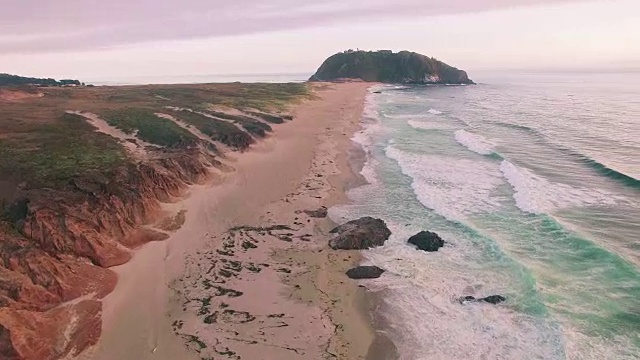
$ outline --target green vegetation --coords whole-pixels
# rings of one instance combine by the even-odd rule
[[[71,179],[76,176],[94,173],[106,176],[117,167],[126,162],[126,155],[122,147],[116,140],[109,136],[94,132],[92,127],[81,117],[77,115],[64,113],[55,123],[42,124],[34,128],[32,133],[27,136],[18,136],[0,139],[0,174],[17,179],[26,179],[28,188],[53,188],[64,185]]]
[[[264,111],[283,110],[291,103],[301,98],[310,97],[310,91],[305,83],[290,83],[276,84],[264,83],[248,84],[235,83],[227,84],[204,85],[196,87],[188,85],[179,85],[163,88],[153,89],[153,94],[157,97],[165,98],[174,103],[180,103],[187,107],[200,110],[205,109],[211,105],[221,105],[236,108],[253,108]]]
[[[310,94],[306,84],[300,83],[286,83],[282,84],[244,84],[238,91],[227,96],[221,99],[220,104],[232,107],[241,108],[253,108],[264,111],[277,110],[284,110],[289,103],[303,97],[308,97]]]
[[[369,51],[354,51],[350,50],[330,56],[310,79],[312,81],[329,81],[347,78],[374,82],[424,84],[428,83],[445,84],[473,84],[465,72],[435,59],[416,53],[405,51],[397,53],[385,50],[375,52]]]
[[[172,85],[154,85],[142,86],[61,88],[57,87],[22,87],[18,91],[42,94],[17,101],[2,101],[0,107],[0,201],[13,199],[20,184],[26,184],[26,188],[47,188],[59,190],[66,187],[74,177],[106,181],[111,178],[115,170],[132,163],[122,145],[117,139],[98,132],[83,117],[65,113],[68,109],[98,114],[110,124],[151,144],[174,149],[188,147],[201,142],[195,135],[170,120],[157,117],[155,113],[167,112],[166,106],[198,109],[204,112],[213,105],[237,108],[255,108],[264,111],[280,110],[300,98],[311,96],[305,84],[235,84]],[[220,120],[211,119],[201,115],[180,112],[178,117],[215,139],[232,147],[243,149],[255,140],[248,133],[263,137],[271,129],[270,125],[248,117]]]
[[[244,149],[254,142],[253,138],[233,124],[225,121],[211,118],[204,115],[186,110],[182,110],[180,111],[173,111],[173,114],[179,119],[189,124],[194,126],[203,133],[208,136],[213,140],[218,141],[233,148]]]
[[[232,121],[240,125],[246,130],[263,138],[266,134],[266,132],[271,132],[272,130],[271,126],[260,121],[247,116],[241,115],[237,115],[214,111],[207,111],[206,113],[219,118],[227,120]],[[282,118],[277,116],[269,115],[269,116],[280,119],[280,123],[284,122]]]
[[[198,139],[192,134],[170,120],[158,117],[152,110],[137,108],[127,108],[111,111],[105,114],[104,119],[111,125],[119,129],[128,134],[135,134],[140,139],[152,144],[171,148],[191,146],[197,143]]]
[[[261,119],[267,122],[269,122],[275,124],[279,124],[284,123],[285,120],[291,120],[294,118],[290,115],[284,115],[280,116],[269,114],[252,111],[250,111],[246,112]]]
[[[15,86],[28,85],[49,86],[53,86],[74,85],[78,86],[82,84],[77,80],[70,80],[68,79],[57,81],[51,78],[40,78],[24,77],[10,74],[0,73],[0,86]]]

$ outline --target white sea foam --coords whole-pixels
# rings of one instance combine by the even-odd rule
[[[362,146],[366,152],[372,144],[372,140],[375,134],[379,133],[383,128],[381,124],[377,105],[373,97],[374,94],[369,94],[366,99],[361,121],[361,129],[352,136],[351,140]]]
[[[451,124],[440,122],[423,121],[413,120],[407,120],[407,124],[416,129],[431,130],[450,130],[458,128]]]
[[[418,114],[402,114],[398,115],[384,114],[384,117],[388,119],[397,120],[418,119],[422,117]]]
[[[435,115],[440,115],[444,113],[440,111],[432,108],[428,110],[428,113]]]
[[[510,292],[509,285],[508,275],[492,272],[482,272],[479,267],[471,276],[465,265],[468,261],[467,255],[474,248],[464,246],[446,247],[435,253],[430,254],[416,250],[406,243],[406,239],[421,229],[407,226],[385,219],[393,234],[383,247],[376,248],[363,253],[367,263],[379,266],[387,270],[381,278],[366,283],[366,287],[383,296],[376,313],[392,331],[388,334],[399,349],[400,359],[526,359],[556,359],[557,346],[551,339],[557,336],[557,331],[541,320],[512,311],[505,307],[480,304],[461,305],[456,300],[461,294],[474,295]],[[440,232],[447,242],[456,242],[455,235]]]
[[[360,145],[366,156],[365,163],[360,173],[370,184],[374,184],[378,182],[375,170],[377,163],[372,157],[370,153],[376,136],[385,129],[382,125],[380,120],[378,107],[374,99],[374,94],[372,93],[367,96],[361,122],[361,129],[353,134],[351,140]]]
[[[574,187],[566,184],[558,183],[553,183],[543,177],[537,175],[528,169],[516,166],[505,160],[500,165],[500,169],[504,176],[513,188],[516,205],[523,211],[531,213],[550,213],[558,209],[576,207],[581,207],[591,205],[613,205],[622,199],[614,195],[598,189]]]
[[[500,206],[499,199],[493,197],[492,192],[503,180],[495,164],[463,159],[431,155],[422,155],[401,151],[392,146],[386,146],[386,156],[395,160],[399,165],[403,173],[412,178],[412,187],[419,201],[428,208],[451,220],[464,220],[469,214],[481,212],[489,212]]]
[[[455,132],[455,140],[462,145],[466,147],[472,151],[482,155],[489,155],[493,153],[495,144],[487,140],[487,139],[480,135],[463,130],[459,130]]]

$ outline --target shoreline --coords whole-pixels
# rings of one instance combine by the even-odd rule
[[[116,268],[119,278],[116,290],[104,299],[103,335],[98,345],[78,358],[199,359],[212,347],[200,348],[198,354],[184,349],[185,331],[190,326],[203,339],[221,331],[256,330],[236,319],[222,319],[213,326],[190,313],[189,305],[184,305],[185,293],[194,294],[200,284],[186,285],[185,277],[203,275],[198,266],[207,250],[221,245],[223,236],[234,226],[261,226],[288,222],[292,224],[305,217],[301,211],[347,202],[346,191],[358,178],[348,157],[355,146],[350,137],[359,129],[367,90],[372,84],[353,83],[349,84],[313,84],[317,98],[294,106],[295,121],[277,126],[275,135],[259,143],[250,152],[234,155],[234,172],[220,175],[216,186],[198,185],[191,188],[189,197],[170,206],[186,210],[186,220],[182,228],[164,242],[150,243],[138,250],[130,262]],[[231,306],[231,310],[210,311],[209,316],[220,313],[233,314],[248,313],[253,318],[263,316],[265,311],[276,311],[281,304],[286,309],[298,309],[287,325],[288,330],[271,334],[272,345],[268,348],[259,344],[226,340],[226,350],[217,349],[220,338],[211,339],[217,354],[264,355],[265,348],[273,356],[287,353],[278,342],[298,344],[297,352],[300,358],[314,358],[336,354],[340,357],[376,359],[368,354],[375,338],[366,291],[344,275],[347,268],[361,262],[359,253],[326,251],[326,234],[334,225],[331,220],[307,217],[297,230],[314,235],[299,242],[273,244],[271,240],[256,239],[257,249],[230,256],[239,262],[253,264],[260,260],[289,267],[289,273],[278,273],[270,268],[250,274],[245,270],[224,281],[247,295],[225,299],[224,306]],[[261,298],[275,298],[271,305],[247,300],[257,280],[272,284],[277,291],[262,289]],[[309,331],[311,339],[297,342],[288,337],[297,329]],[[309,312],[318,314],[316,321],[310,328],[305,317]],[[315,288],[306,289],[305,284],[311,282]],[[324,343],[329,345],[324,349],[316,348]],[[188,266],[182,269],[185,258]]]
[[[376,315],[377,308],[381,302],[380,294],[358,284],[358,280],[349,280],[358,286],[358,295],[355,300],[355,308],[361,313],[366,315],[370,324],[373,335],[365,357],[366,360],[394,360],[399,358],[398,351],[394,343],[384,332],[385,325],[381,317]],[[353,135],[365,128],[362,121],[363,113],[361,117],[361,121],[348,138],[348,149],[344,158],[346,165],[343,169],[344,178],[336,180],[344,185],[343,190],[339,192],[340,198],[335,200],[329,207],[333,206],[346,204],[351,202],[347,194],[350,190],[369,184],[367,180],[361,173],[366,164],[368,155],[363,146],[353,140]],[[352,267],[362,265],[365,258],[361,253],[361,251],[357,251],[357,258],[350,264]]]

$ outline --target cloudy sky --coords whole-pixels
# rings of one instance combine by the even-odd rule
[[[634,0],[327,0],[233,0],[7,0],[0,15],[0,72],[37,76],[69,77],[96,80],[213,74],[312,72],[328,55],[348,48],[409,50],[417,51],[470,71],[491,69],[640,68],[640,0]]]

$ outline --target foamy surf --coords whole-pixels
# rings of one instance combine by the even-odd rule
[[[537,175],[527,169],[516,166],[505,160],[500,165],[500,170],[504,176],[513,188],[514,193],[513,197],[517,205],[522,211],[535,214],[552,213],[559,209],[597,205],[610,206],[625,200],[620,197],[601,190],[576,187],[561,183],[553,183],[543,177]]]
[[[407,120],[407,124],[416,129],[427,130],[450,130],[457,128],[453,125],[441,122],[420,121],[416,120]]]
[[[493,153],[495,144],[487,140],[487,139],[480,135],[463,130],[459,130],[455,132],[455,139],[456,141],[470,150],[477,153],[481,155],[489,155]]]
[[[556,107],[542,109],[525,100],[510,104],[511,96],[529,95],[494,92],[490,97],[478,88],[417,87],[380,93],[367,106],[366,125],[357,140],[367,151],[368,157],[362,172],[370,183],[347,192],[353,203],[331,208],[328,215],[337,223],[368,215],[386,220],[393,234],[384,246],[364,252],[365,262],[387,270],[379,279],[361,282],[376,294],[376,316],[383,331],[395,342],[401,359],[640,359],[637,310],[640,305],[640,275],[634,262],[624,259],[638,257],[637,245],[629,242],[638,232],[632,216],[638,213],[635,189],[598,172],[573,155],[548,147],[547,134],[569,137],[557,120],[574,121],[554,112]],[[435,254],[419,251],[405,241],[420,230],[436,231],[447,243]],[[506,295],[507,302],[497,305],[457,302],[461,295],[485,296],[493,294]],[[434,114],[430,107],[435,99],[446,114]],[[478,103],[497,104],[493,107],[477,107]],[[515,107],[518,115],[505,113]],[[496,144],[500,144],[500,156],[496,155]],[[483,137],[473,129],[481,129]]]
[[[493,190],[502,183],[502,179],[494,164],[477,162],[477,161],[447,157],[420,155],[402,151],[392,146],[387,146],[385,152],[386,156],[396,161],[405,175],[409,176],[412,180],[411,184],[416,196],[423,205],[450,220],[461,221],[471,214],[493,210],[499,207],[500,200],[492,196]]]

